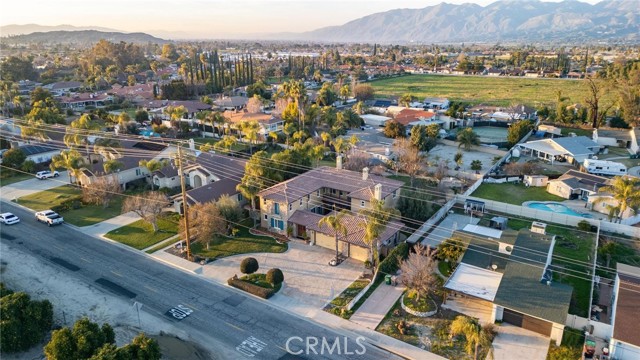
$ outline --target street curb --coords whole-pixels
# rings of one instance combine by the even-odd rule
[[[196,276],[196,277],[215,285],[224,287],[242,295],[249,296],[261,301],[263,303],[287,313],[300,319],[321,327],[329,331],[340,333],[344,336],[349,337],[356,338],[363,335],[358,333],[353,330],[344,329],[343,327],[333,327],[322,322],[289,310],[285,307],[265,299],[261,298],[249,293],[209,278],[197,273],[196,270],[191,270],[183,267],[168,260],[156,257],[143,251],[104,237],[85,233],[82,228],[65,222],[63,225],[71,227],[83,234],[101,241],[105,241],[114,244],[123,249],[134,252],[154,260],[168,265],[187,274]],[[419,359],[407,356],[390,349],[384,344],[372,339],[366,335],[367,342],[371,345],[393,354],[401,357],[405,359],[417,360]],[[14,202],[8,201],[10,203],[28,211],[35,211],[31,209]],[[377,333],[381,336],[387,336],[386,334]],[[7,202],[4,200],[0,200],[0,202]],[[324,311],[321,308],[317,311]],[[424,351],[424,350],[417,348],[415,349]],[[199,269],[202,269],[202,264]]]

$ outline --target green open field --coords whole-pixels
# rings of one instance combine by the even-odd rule
[[[490,104],[498,106],[507,106],[520,103],[532,106],[538,106],[544,104],[551,105],[555,104],[555,91],[561,89],[564,97],[569,97],[569,102],[583,102],[586,95],[586,88],[582,81],[562,79],[541,79],[502,77],[474,76],[414,75],[409,75],[388,79],[377,80],[370,82],[376,92],[376,97],[400,96],[408,92],[421,100],[427,97],[445,97],[452,101],[461,101],[476,104]]]

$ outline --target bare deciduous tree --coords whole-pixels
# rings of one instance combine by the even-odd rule
[[[356,153],[348,158],[348,161],[344,164],[344,168],[348,170],[356,171],[360,172],[364,168],[369,166],[369,157],[362,153]]]
[[[246,108],[248,113],[259,113],[261,110],[262,106],[262,102],[259,96],[255,95],[247,101]]]
[[[123,213],[129,212],[133,212],[140,216],[144,220],[152,225],[154,232],[157,232],[158,228],[157,221],[159,216],[164,208],[168,205],[168,201],[165,195],[160,192],[148,192],[139,196],[130,197],[125,200],[123,204]]]
[[[225,220],[215,203],[209,202],[202,204],[197,204],[190,207],[188,212],[189,218],[189,228],[192,240],[201,242],[206,244],[208,251],[210,244],[210,242],[215,234],[226,234],[227,225]],[[184,233],[185,229],[184,221],[180,221],[179,233]]]
[[[103,208],[107,208],[114,196],[121,193],[121,188],[117,180],[114,176],[108,176],[97,177],[90,185],[82,188],[83,198],[84,202],[103,206]]]
[[[404,285],[411,291],[415,292],[417,302],[421,296],[426,296],[429,290],[435,286],[436,277],[429,248],[426,248],[419,244],[415,249],[415,253],[410,253],[406,260],[402,262],[400,267],[402,275],[400,281]]]
[[[531,175],[539,173],[540,169],[538,165],[534,163],[530,162],[526,162],[524,163],[510,163],[504,166],[504,170],[507,175]]]
[[[400,170],[410,176],[410,184],[413,188],[415,178],[419,171],[421,170],[423,157],[415,146],[408,140],[404,138],[398,138],[395,143],[395,149],[398,160],[398,166]]]

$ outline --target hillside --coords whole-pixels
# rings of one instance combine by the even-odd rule
[[[147,43],[166,43],[168,40],[161,39],[145,33],[133,33],[111,32],[105,32],[93,30],[82,30],[80,31],[61,31],[37,32],[25,35],[18,35],[5,37],[1,38],[3,42],[9,44],[35,43],[86,44],[92,44],[102,39],[114,42]]]
[[[309,32],[282,36],[292,39],[337,42],[377,42],[381,43],[404,42],[430,43],[445,42],[489,42],[506,41],[537,42],[544,41],[581,42],[588,40],[609,40],[640,41],[640,7],[637,0],[618,0],[602,1],[594,5],[572,0],[560,2],[544,2],[537,0],[502,0],[484,7],[474,4],[453,5],[445,3],[420,9],[398,9],[366,16],[349,22],[343,25],[323,28]]]
[[[0,26],[0,33],[3,37],[7,36],[31,34],[37,32],[64,31],[72,31],[93,30],[107,32],[120,32],[120,30],[109,28],[90,26],[76,26],[63,24],[63,25],[50,26],[34,24],[23,24],[19,25],[15,24],[6,25]]]

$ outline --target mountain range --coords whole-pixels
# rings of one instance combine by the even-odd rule
[[[141,32],[133,33],[111,32],[92,30],[76,30],[74,31],[59,31],[37,32],[28,34],[3,37],[2,41],[9,44],[13,43],[17,44],[28,43],[53,43],[66,44],[70,43],[79,44],[92,44],[97,42],[102,39],[112,42],[124,42],[144,44],[149,42],[162,44],[169,41]]]
[[[295,40],[325,42],[410,43],[509,42],[527,43],[550,42],[573,43],[596,42],[640,42],[640,0],[605,0],[593,5],[575,0],[552,2],[536,0],[500,0],[486,6],[468,3],[457,5],[444,3],[419,9],[397,9],[365,16],[338,26],[332,26],[301,33],[292,32],[282,33],[238,34],[228,37],[236,39]],[[151,42],[162,43],[167,41],[144,33],[124,33],[114,29],[87,26],[81,27],[69,25],[49,26],[28,24],[0,26],[0,31],[3,41],[21,43],[27,42],[82,43],[91,43],[103,38],[112,41],[122,41],[142,43]],[[184,32],[172,33],[163,30],[147,31],[161,37],[189,39],[186,28]],[[220,38],[212,33],[212,37]]]
[[[548,41],[579,42],[598,40],[640,41],[640,2],[636,0],[614,0],[602,1],[594,5],[573,0],[567,0],[560,2],[544,2],[537,0],[501,0],[484,7],[469,3],[458,5],[444,3],[419,9],[398,9],[369,15],[349,22],[343,25],[327,27],[308,32],[295,34],[280,34],[268,37],[295,40],[304,40],[333,42],[424,43],[473,42],[544,42]]]

